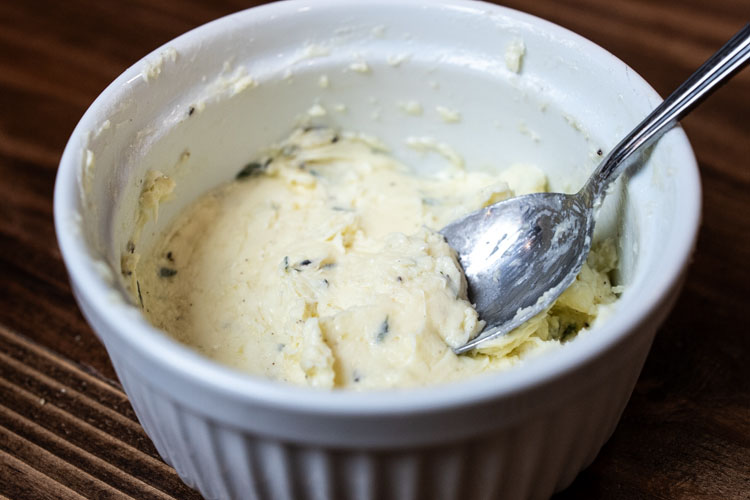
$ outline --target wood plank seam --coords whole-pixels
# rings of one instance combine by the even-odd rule
[[[131,498],[135,498],[105,482],[73,464],[58,457],[46,449],[3,427],[0,427],[0,450],[7,452],[36,470],[42,473],[66,487],[71,487],[72,478],[79,475],[87,484],[80,484],[91,488],[97,488],[109,494],[119,494]],[[42,470],[38,465],[46,463],[49,471]],[[67,483],[65,478],[70,478]]]
[[[6,407],[0,406],[0,425],[29,441],[35,443],[32,436],[36,436],[40,440],[44,440],[47,444],[55,447],[57,451],[65,451],[69,455],[75,456],[86,463],[92,470],[97,470],[114,479],[119,479],[121,484],[128,485],[141,489],[143,493],[150,494],[156,498],[168,499],[173,497],[122,469],[110,463],[91,452],[82,448]],[[168,472],[173,474],[172,469]],[[11,424],[15,422],[15,427]],[[54,454],[59,457],[58,453]]]
[[[0,391],[9,391],[17,396],[17,400],[24,400],[26,404],[26,411],[34,405],[42,408],[37,411],[44,412],[44,417],[35,420],[50,422],[61,422],[70,426],[71,431],[68,435],[79,436],[86,436],[90,439],[94,438],[102,443],[108,443],[108,449],[119,451],[112,458],[118,457],[121,462],[134,464],[135,463],[159,472],[160,474],[173,475],[175,470],[163,462],[120,440],[117,437],[100,430],[87,422],[76,418],[57,408],[51,403],[40,404],[39,398],[19,387],[9,384],[4,380],[0,378]],[[64,442],[93,456],[93,452],[81,447],[82,443],[76,443],[56,433],[52,430],[32,420],[15,410],[6,406],[7,411],[18,416],[15,421],[32,426],[34,430],[42,430],[52,436],[56,436]],[[88,442],[85,444],[93,448],[96,443]],[[4,407],[0,406],[0,415]]]
[[[128,399],[121,387],[116,387],[112,382],[106,381],[89,373],[73,362],[63,357],[51,352],[47,349],[0,324],[0,337],[4,338],[10,343],[19,345],[28,351],[36,355],[62,367],[73,373],[105,390],[125,399]]]
[[[146,435],[139,423],[101,404],[97,401],[89,396],[68,386],[61,384],[32,368],[0,352],[0,361],[4,366],[0,371],[1,374],[3,368],[11,368],[33,380],[37,380],[43,384],[51,388],[51,392],[58,392],[70,398],[78,397],[79,402],[86,405],[99,412],[131,431],[136,432],[145,438]],[[39,397],[43,397],[43,394],[38,394]]]
[[[43,484],[47,486],[49,490],[55,492],[55,497],[61,500],[70,499],[77,499],[86,500],[85,497],[52,480],[45,475],[29,466],[22,461],[1,450],[0,451],[0,470],[3,464],[12,466],[17,471],[27,476],[30,476],[38,480],[39,484],[35,485],[38,487]],[[5,488],[8,486],[4,486],[0,482],[0,487]]]

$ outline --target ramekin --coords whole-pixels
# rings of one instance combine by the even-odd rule
[[[366,392],[318,391],[255,378],[215,364],[152,327],[122,291],[118,258],[133,230],[135,208],[144,172],[155,167],[177,178],[177,197],[160,208],[160,218],[143,229],[146,243],[188,202],[207,189],[227,180],[262,147],[285,136],[296,121],[330,124],[379,136],[403,161],[429,169],[446,160],[439,154],[426,154],[407,147],[405,137],[429,138],[458,152],[470,167],[501,167],[520,160],[537,164],[549,173],[553,189],[575,190],[595,165],[599,149],[608,149],[661,100],[654,90],[620,60],[584,38],[536,17],[489,4],[459,0],[304,0],[269,4],[214,21],[171,41],[124,72],[92,104],[74,131],[62,157],[55,188],[54,213],[59,243],[79,307],[105,346],[142,425],[165,460],[175,468],[184,481],[208,498],[413,499],[544,498],[567,486],[594,457],[612,433],[632,391],[655,333],[676,299],[695,240],[700,216],[700,186],[695,158],[684,133],[678,127],[665,136],[642,167],[632,170],[604,207],[601,231],[619,237],[620,281],[626,289],[605,321],[560,349],[524,361],[511,370],[437,387]],[[508,46],[524,46],[519,72],[506,59]],[[441,121],[437,105],[460,112],[460,123]],[[422,115],[404,113],[404,101],[419,101]]]

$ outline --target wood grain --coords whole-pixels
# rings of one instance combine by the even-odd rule
[[[185,0],[102,2],[93,0],[0,2],[0,367],[0,498],[21,499],[74,498],[198,498],[159,457],[140,427],[102,347],[81,316],[72,297],[56,241],[52,221],[52,194],[56,167],[67,138],[88,105],[120,72],[155,48],[193,27],[258,2]],[[750,125],[750,72],[746,69],[683,122],[699,160],[704,191],[704,218],[694,260],[681,298],[657,338],[619,427],[597,458],[558,499],[597,498],[625,499],[718,498],[750,498],[750,333],[746,320],[750,299]],[[624,60],[665,96],[750,18],[750,3],[745,0],[609,0],[539,0],[535,2],[509,0],[506,5],[538,15],[586,36]]]
[[[36,491],[23,489],[23,482],[32,478],[50,492],[60,491],[64,498],[69,492],[84,492],[87,497],[152,499],[189,498],[199,497],[181,483],[175,472],[161,460],[137,420],[121,387],[90,373],[73,363],[16,333],[0,326],[0,460],[8,478],[18,477],[18,481],[0,481],[0,493],[16,497],[35,498]]]

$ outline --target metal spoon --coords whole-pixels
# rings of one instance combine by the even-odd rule
[[[640,159],[639,153],[656,141],[707,96],[747,64],[750,59],[750,23],[731,39],[652,112],[603,159],[582,189],[577,194],[544,193],[521,196],[491,205],[450,224],[441,230],[447,241],[457,252],[468,282],[469,297],[486,326],[483,332],[464,345],[454,349],[457,354],[466,353],[486,341],[504,335],[547,308],[573,283],[589,253],[596,215],[611,183],[626,169]]]

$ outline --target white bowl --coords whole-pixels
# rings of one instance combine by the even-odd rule
[[[157,168],[177,179],[176,197],[161,206],[158,222],[145,225],[143,246],[187,203],[206,190],[228,180],[263,147],[286,136],[297,118],[317,102],[328,112],[317,121],[378,136],[406,163],[430,169],[444,160],[438,155],[422,155],[403,145],[406,136],[431,136],[460,152],[468,166],[501,168],[517,161],[535,163],[549,174],[553,189],[577,189],[597,161],[596,149],[608,149],[661,100],[651,87],[621,61],[582,37],[535,17],[488,4],[456,0],[396,1],[305,0],[270,4],[223,18],[183,35],[144,58],[116,79],[95,101],[76,128],[63,154],[56,184],[54,211],[59,242],[79,306],[106,348],[137,415],[162,457],[207,498],[543,498],[564,487],[590,462],[613,431],[635,383],[655,333],[675,301],[696,236],[700,210],[700,188],[695,158],[681,128],[664,136],[644,166],[633,173],[607,201],[598,234],[618,234],[621,259],[619,278],[626,288],[609,319],[553,353],[529,359],[511,370],[440,387],[363,393],[343,391],[321,392],[260,379],[233,371],[204,358],[152,327],[121,291],[119,259],[132,232],[140,185],[146,170]],[[505,47],[518,38],[527,48],[519,74],[507,69]],[[403,113],[398,101],[419,100],[424,111],[420,117]],[[435,106],[461,111],[460,123],[441,122]]]

